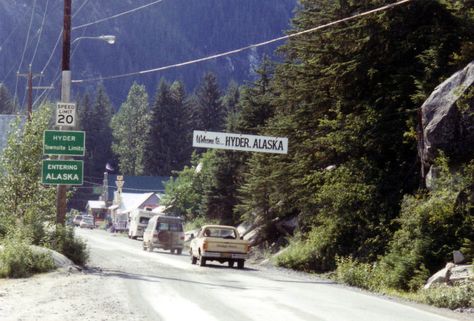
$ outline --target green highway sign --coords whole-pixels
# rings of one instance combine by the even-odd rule
[[[48,155],[59,155],[80,156],[84,156],[85,150],[85,131],[67,131],[45,130],[44,133],[43,150],[43,154]]]
[[[42,160],[42,184],[49,185],[83,185],[83,161],[73,160]]]

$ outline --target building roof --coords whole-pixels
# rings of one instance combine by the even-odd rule
[[[126,193],[135,193],[133,194],[142,193],[164,193],[165,188],[163,184],[171,178],[167,176],[123,176],[124,184],[122,190],[122,195]],[[109,201],[113,200],[114,196],[114,192],[116,192],[117,188],[115,183],[117,175],[108,174],[108,199]]]
[[[125,212],[133,210],[139,208],[143,207],[147,202],[150,202],[150,205],[158,205],[161,197],[159,194],[153,193],[121,193],[121,201],[119,207],[119,212]]]
[[[104,201],[95,201],[89,200],[87,204],[86,208],[97,209],[102,209],[106,208],[105,203]]]

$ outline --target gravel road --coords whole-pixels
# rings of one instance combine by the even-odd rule
[[[10,280],[0,280],[0,320],[75,320],[137,320],[250,321],[324,321],[429,321],[474,320],[471,316],[414,304],[408,304],[345,287],[306,274],[289,272],[248,265],[244,270],[232,269],[218,263],[203,267],[191,265],[188,255],[173,255],[166,251],[144,252],[141,248],[141,242],[98,230],[78,230],[77,234],[86,240],[90,247],[91,257],[89,268],[81,272],[58,271],[40,275],[28,279]]]

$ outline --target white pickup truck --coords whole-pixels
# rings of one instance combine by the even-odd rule
[[[248,257],[248,253],[250,248],[249,242],[241,238],[236,228],[231,226],[217,225],[206,225],[200,229],[196,237],[191,240],[190,249],[191,263],[195,264],[199,261],[199,266],[205,266],[207,261],[217,261],[221,263],[228,262],[229,267],[233,267],[235,262],[237,262],[237,266],[240,270],[244,268],[245,261]]]

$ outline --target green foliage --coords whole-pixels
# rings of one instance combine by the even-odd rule
[[[144,137],[147,131],[148,125],[148,95],[144,86],[134,83],[131,87],[126,101],[122,105],[118,113],[113,116],[111,123],[113,138],[112,150],[118,158],[120,170],[124,175],[142,175],[144,171],[143,156],[145,148],[145,141]]]
[[[439,270],[446,262],[450,260],[452,251],[460,249],[463,244],[463,240],[474,238],[472,213],[466,212],[456,212],[455,205],[459,194],[469,182],[465,176],[450,174],[446,158],[440,158],[436,166],[438,174],[433,182],[432,190],[428,193],[423,193],[413,196],[407,196],[403,199],[401,214],[397,221],[401,226],[395,233],[391,242],[388,253],[381,259],[380,263],[386,274],[385,282],[387,287],[402,289],[412,289],[425,280],[416,281],[420,272],[427,269],[431,272]],[[427,272],[422,274],[426,281]]]
[[[336,261],[337,267],[335,274],[335,279],[340,282],[348,285],[357,287],[362,288],[369,289],[373,286],[374,282],[372,278],[372,274],[373,266],[368,263],[360,263],[355,260],[351,257],[336,257]]]
[[[144,161],[145,171],[147,175],[170,176],[173,170],[181,170],[188,162],[190,155],[189,143],[190,139],[189,120],[185,102],[186,98],[186,94],[182,83],[176,82],[171,86],[163,79],[159,86],[156,94],[155,101],[152,107],[146,137],[146,149],[144,153]]]
[[[225,111],[221,102],[221,92],[216,77],[213,73],[206,73],[203,78],[203,79],[196,92],[196,105],[194,106],[193,117],[196,123],[196,129],[201,130],[214,131],[218,131],[223,128],[223,123],[225,115]]]
[[[14,112],[14,104],[11,98],[11,96],[8,90],[4,84],[0,82],[0,114],[13,114]]]
[[[456,309],[459,308],[474,308],[474,285],[471,281],[471,283],[466,283],[455,286],[447,286],[443,285],[434,287],[420,292],[422,302],[442,308]]]
[[[51,257],[48,253],[35,253],[31,250],[29,242],[21,235],[14,236],[10,236],[4,239],[2,243],[4,249],[0,249],[0,277],[5,277],[18,278],[27,277],[35,273],[47,272],[54,269],[54,263]]]
[[[0,162],[1,173],[0,188],[0,234],[18,226],[27,229],[34,244],[38,244],[44,233],[44,223],[54,222],[55,216],[55,189],[41,185],[41,163],[43,156],[43,131],[47,129],[51,118],[52,106],[47,104],[42,106],[32,114],[32,121],[22,124],[18,121],[8,140],[8,144],[3,153]]]
[[[219,224],[220,223],[216,220],[210,220],[205,218],[201,216],[199,216],[191,220],[186,222],[184,229],[187,231],[198,229],[205,225],[215,224]]]
[[[75,264],[83,266],[86,264],[89,258],[89,254],[86,243],[82,240],[76,237],[75,236],[73,227],[65,227],[58,225],[47,233],[42,241],[42,245],[52,249],[64,255],[74,262]]]

